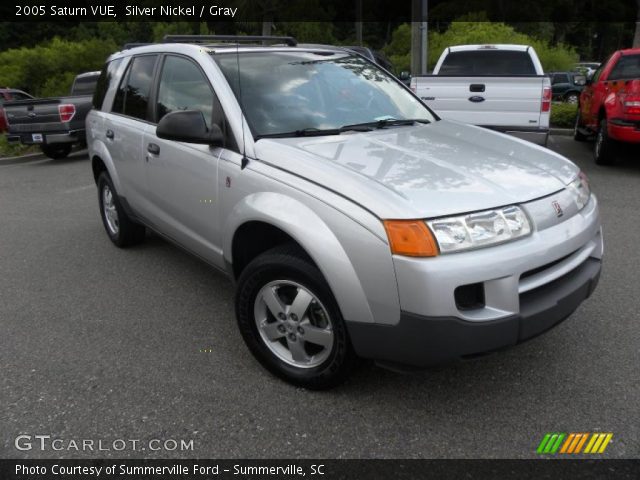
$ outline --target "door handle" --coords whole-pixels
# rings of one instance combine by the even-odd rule
[[[483,84],[471,84],[469,88],[470,92],[485,92],[485,85]]]
[[[106,137],[109,139],[114,139],[114,132],[112,130],[108,129],[106,132]]]
[[[160,147],[156,144],[152,143],[149,143],[147,149],[148,152],[154,155],[159,155],[160,151]]]

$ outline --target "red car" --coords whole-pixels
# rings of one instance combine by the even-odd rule
[[[23,100],[28,99],[32,99],[32,96],[22,91],[15,89],[4,88],[0,88],[0,133],[3,133],[7,129],[7,124],[4,112],[3,106],[4,102]]]
[[[604,165],[614,162],[616,143],[620,142],[640,144],[640,48],[617,51],[597,69],[587,83],[580,96],[578,113],[574,131],[574,138],[580,142],[595,133],[596,137],[594,151],[594,157],[597,164]]]

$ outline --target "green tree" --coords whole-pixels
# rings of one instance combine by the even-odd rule
[[[382,50],[394,66],[397,72],[406,71],[410,71],[411,67],[411,57],[410,53],[411,45],[411,28],[409,24],[402,24],[395,29],[392,35],[391,41]]]
[[[456,45],[475,44],[498,44],[502,43],[532,45],[536,51],[545,71],[569,70],[578,59],[578,55],[574,48],[562,43],[551,44],[549,40],[537,38],[517,31],[512,27],[503,23],[486,21],[486,16],[481,13],[467,15],[458,21],[452,22],[447,30],[441,33],[433,30],[429,32],[428,47],[428,59],[429,69],[433,69],[438,59],[445,48]],[[410,66],[411,32],[409,24],[402,24],[394,31],[391,42],[383,49],[398,70],[408,70]]]
[[[513,27],[500,22],[462,22],[456,21],[443,33],[433,32],[429,37],[429,61],[430,69],[434,66],[444,49],[453,45],[476,44],[496,44],[505,43],[531,45],[536,51],[545,71],[569,70],[574,62],[579,60],[574,48],[561,43],[552,46],[547,40],[538,39],[516,31]]]
[[[56,96],[68,94],[71,85],[75,75],[88,71],[99,70],[108,56],[119,48],[113,40],[105,40],[97,38],[76,42],[61,39],[56,37],[52,40],[31,48],[24,47],[0,52],[0,84],[23,89],[37,96]]]

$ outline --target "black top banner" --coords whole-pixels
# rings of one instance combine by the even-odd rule
[[[341,21],[386,22],[422,21],[426,18],[430,22],[446,22],[474,14],[491,21],[528,22],[635,22],[638,16],[637,2],[633,0],[526,0],[516,1],[490,0],[262,0],[41,0],[5,0],[0,7],[0,18],[7,22],[51,21],[55,22],[104,21],[129,22],[133,21],[248,22],[337,22]]]

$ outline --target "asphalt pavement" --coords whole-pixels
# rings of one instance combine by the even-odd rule
[[[600,200],[605,236],[605,259],[601,282],[595,293],[573,316],[548,333],[509,350],[408,375],[390,372],[368,364],[362,365],[345,385],[329,392],[311,392],[289,386],[264,371],[246,349],[234,322],[232,285],[223,275],[152,234],[145,244],[126,250],[115,249],[104,232],[98,213],[96,190],[86,154],[78,153],[64,160],[34,159],[22,164],[0,165],[0,458],[58,458],[62,457],[309,458],[534,458],[536,447],[546,432],[613,432],[605,457],[639,458],[640,352],[640,154],[632,149],[615,167],[596,167],[591,156],[592,145],[574,142],[570,137],[551,137],[550,147],[582,166]],[[93,441],[93,450],[81,447],[85,440]],[[36,435],[49,435],[52,439],[36,440]]]

